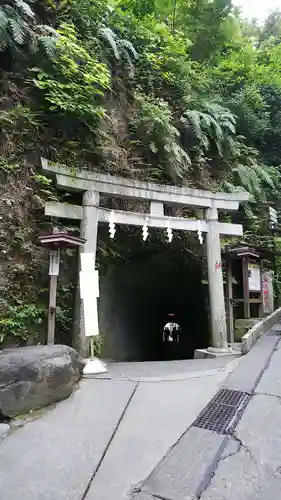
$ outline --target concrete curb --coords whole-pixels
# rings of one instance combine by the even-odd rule
[[[227,378],[222,385],[225,388],[245,392],[252,395],[265,369],[268,365],[272,355],[280,339],[279,335],[268,332],[260,337],[257,342],[248,353],[247,355],[242,357],[239,364]]]
[[[241,339],[241,352],[243,355],[248,353],[252,346],[257,342],[258,338],[267,332],[275,325],[281,321],[281,306],[271,314],[265,318],[264,318],[257,324],[248,331]],[[280,332],[281,330],[281,324],[280,326]]]

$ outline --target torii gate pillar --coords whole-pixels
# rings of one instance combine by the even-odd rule
[[[208,349],[214,351],[218,349],[221,351],[228,348],[226,322],[224,295],[223,279],[221,257],[221,250],[218,217],[218,210],[215,208],[210,208],[206,210],[206,220],[208,224],[208,230],[206,238],[207,252],[208,275],[209,293],[210,303],[211,321],[212,343],[213,348]]]
[[[83,206],[83,214],[80,226],[80,236],[87,241],[85,243],[79,252],[79,260],[78,269],[80,269],[80,252],[88,253],[92,253],[95,260],[97,246],[98,224],[99,217],[98,213],[99,209],[99,192],[90,190],[92,191],[85,191],[82,198]],[[85,335],[83,303],[80,296],[79,277],[78,277],[76,290],[74,336],[74,340],[75,346],[82,356],[86,358],[88,354],[89,346],[89,339]]]

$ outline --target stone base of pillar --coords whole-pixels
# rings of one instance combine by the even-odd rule
[[[95,376],[100,374],[107,373],[107,368],[106,364],[99,359],[97,358],[91,358],[86,360],[86,364],[83,370],[83,378],[91,378]]]
[[[207,348],[208,352],[215,354],[229,354],[227,353],[232,352],[232,348],[231,347],[219,348],[218,348],[211,346]]]
[[[241,356],[241,344],[235,344],[235,343],[230,345],[230,347],[223,349],[211,347],[209,347],[205,349],[195,349],[194,354],[194,359],[215,358],[224,356],[239,357]]]

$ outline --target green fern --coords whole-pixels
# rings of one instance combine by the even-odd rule
[[[242,191],[244,192],[248,192],[244,187],[239,185],[239,186],[227,181],[225,181],[220,184],[220,189],[227,192],[228,193],[238,193]]]
[[[103,38],[108,42],[110,46],[113,51],[115,58],[119,60],[120,58],[120,53],[118,49],[118,39],[116,34],[110,28],[106,27],[105,27],[100,30],[100,34],[102,38]]]
[[[4,4],[0,6],[0,52],[9,48],[15,53],[22,49],[27,43],[32,51],[37,51],[41,45],[44,47],[47,54],[52,55],[51,43],[55,41],[57,35],[54,29],[48,26],[36,24],[35,15],[31,7],[35,0],[7,0]],[[48,35],[50,40],[47,40]]]
[[[174,162],[173,164],[173,168],[175,172],[178,177],[183,178],[185,173],[187,172],[191,164],[191,159],[187,152],[176,142],[173,141],[170,145],[168,149],[166,144],[166,151],[170,151]]]
[[[237,175],[240,182],[243,187],[246,188],[248,192],[254,195],[259,195],[259,198],[263,191],[264,184],[272,189],[275,189],[275,184],[272,178],[268,172],[267,173],[266,167],[257,163],[252,163],[249,165],[243,164],[239,164],[233,169],[233,173]]]
[[[56,42],[54,38],[49,36],[44,35],[40,35],[37,39],[39,46],[42,46],[43,49],[49,57],[53,57],[55,54],[56,46]]]
[[[3,30],[7,28],[8,22],[8,17],[6,11],[2,8],[0,8],[0,30]]]
[[[134,59],[138,59],[138,53],[135,49],[132,43],[129,41],[125,39],[119,39],[119,44],[121,48],[126,49],[126,50],[129,55],[130,52]]]
[[[261,190],[261,180],[259,176],[256,172],[254,168],[249,166],[245,164],[239,164],[234,168],[233,169],[233,174],[235,175],[236,174],[238,178],[238,183],[242,185],[248,192],[256,194],[260,194]]]
[[[276,185],[272,171],[266,166],[260,163],[259,155],[257,150],[244,144],[244,137],[240,136],[236,136],[236,117],[229,109],[225,108],[214,102],[202,101],[196,104],[197,109],[186,110],[181,118],[182,124],[188,129],[192,129],[199,147],[204,152],[208,151],[214,145],[220,158],[217,169],[223,177],[222,188],[234,193],[238,189],[246,190],[251,196],[253,200],[260,201],[264,201],[266,197],[266,187],[272,191],[276,189]],[[226,168],[226,159],[228,167]]]
[[[174,180],[178,177],[183,178],[189,169],[191,164],[191,159],[186,150],[182,147],[179,130],[174,126],[173,121],[172,111],[168,104],[165,100],[144,95],[145,94],[135,93],[135,101],[139,107],[131,123],[131,126],[135,132],[136,137],[142,137],[142,147],[150,151],[149,157],[152,163],[154,171],[160,169],[163,175],[163,167],[165,168],[166,174]],[[161,157],[161,162],[158,161]]]
[[[226,145],[229,139],[230,138],[235,135],[236,129],[235,131],[236,118],[229,110],[215,103],[204,101],[198,104],[199,109],[186,110],[181,118],[181,121],[184,125],[187,128],[191,127],[195,134],[199,146],[206,150],[210,149],[211,145],[215,145],[219,156],[223,157],[226,149]]]
[[[99,32],[100,36],[106,41],[107,41],[114,53],[114,57],[118,60],[125,58],[129,65],[132,66],[132,59],[138,59],[138,54],[131,42],[125,39],[120,39],[116,33],[112,29],[108,27],[102,27]]]
[[[203,142],[204,134],[201,125],[201,113],[195,110],[189,110],[184,113],[184,115],[180,119],[181,122],[187,127],[190,125],[193,129],[196,135],[196,136],[200,143]]]
[[[24,15],[32,19],[36,18],[34,13],[26,1],[20,0],[14,0],[16,7],[20,10],[21,10]],[[29,3],[33,3],[33,0],[29,0]]]
[[[26,29],[23,22],[19,19],[20,18],[16,19],[11,18],[9,21],[10,26],[12,31],[12,35],[14,40],[17,44],[21,45],[24,43],[26,35]]]
[[[239,189],[245,190],[249,193],[251,197],[250,201],[257,203],[265,202],[267,197],[267,192],[272,192],[276,191],[279,177],[276,173],[276,169],[267,166],[260,163],[257,151],[241,143],[242,144],[236,144],[236,157],[231,170],[227,175],[224,171],[224,178],[220,187],[228,192],[234,192]],[[246,207],[247,208],[249,217],[251,218],[253,214],[251,205],[247,204]]]

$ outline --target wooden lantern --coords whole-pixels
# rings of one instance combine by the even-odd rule
[[[48,329],[47,344],[54,344],[55,336],[56,301],[57,289],[57,281],[59,273],[60,259],[60,249],[78,247],[85,244],[86,240],[69,234],[65,231],[54,228],[51,234],[40,235],[39,238],[40,243],[49,249],[49,274],[50,278],[49,295],[48,324]]]

